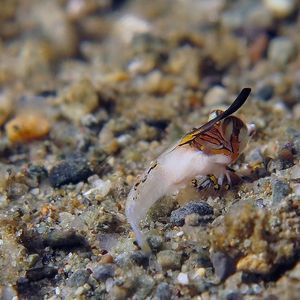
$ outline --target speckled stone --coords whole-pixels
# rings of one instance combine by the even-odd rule
[[[277,179],[273,179],[272,181],[271,179],[272,189],[272,204],[275,205],[279,204],[291,191],[289,184],[281,180]]]
[[[208,216],[209,217],[207,220],[202,218],[199,222],[207,222],[211,221],[211,217],[213,216],[213,209],[208,203],[201,201],[197,202],[191,202],[184,206],[176,210],[172,211],[170,219],[170,222],[174,225],[179,226],[183,226],[185,222],[185,217],[188,215],[192,214],[196,214],[202,217],[204,216]]]
[[[162,250],[164,251],[160,251],[157,255],[157,260],[158,262],[164,270],[173,269],[171,270],[179,269],[181,265],[181,253],[171,250]]]
[[[72,274],[68,280],[68,286],[73,287],[78,287],[82,286],[86,283],[87,283],[90,276],[90,271],[88,270],[79,269]]]

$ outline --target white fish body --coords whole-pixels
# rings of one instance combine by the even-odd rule
[[[230,163],[230,159],[226,156],[222,155],[214,155],[208,156],[201,151],[190,147],[188,144],[180,147],[175,147],[171,150],[165,152],[159,156],[157,160],[144,174],[141,179],[131,190],[128,196],[126,204],[126,214],[128,221],[131,225],[136,237],[138,244],[143,247],[148,246],[139,227],[139,223],[145,216],[152,205],[164,196],[174,193],[185,186],[189,181],[198,176],[204,176],[208,174],[212,174],[218,177],[226,172],[225,167]]]

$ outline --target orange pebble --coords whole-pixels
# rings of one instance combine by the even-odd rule
[[[5,127],[7,135],[10,141],[15,142],[27,142],[36,139],[41,138],[48,134],[50,127],[49,121],[42,115],[37,113],[30,113],[26,114],[22,114],[16,117],[7,123]]]
[[[104,264],[113,263],[113,257],[109,254],[108,253],[104,255],[101,257],[100,263]]]

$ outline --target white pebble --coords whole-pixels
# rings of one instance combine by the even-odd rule
[[[182,284],[183,285],[187,285],[189,284],[189,280],[188,275],[187,273],[179,273],[178,277],[177,278],[178,283]]]
[[[220,86],[215,86],[208,90],[204,97],[204,101],[205,105],[209,105],[210,106],[222,104],[225,102],[227,102],[229,99],[226,89]]]
[[[291,14],[293,10],[294,10],[296,5],[295,0],[264,0],[264,4],[267,9],[273,14],[273,16],[280,18],[284,18]]]

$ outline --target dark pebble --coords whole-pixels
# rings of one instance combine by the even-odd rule
[[[47,234],[44,238],[44,244],[45,246],[49,246],[52,248],[65,248],[84,247],[88,248],[88,244],[85,238],[74,231],[72,230],[68,230],[70,231],[53,231]]]
[[[222,281],[235,272],[235,264],[233,259],[228,255],[224,253],[220,252],[216,252],[211,255],[211,261],[213,265],[215,271],[215,275]]]
[[[243,300],[244,298],[241,293],[237,292],[233,292],[229,293],[226,297],[226,300]]]
[[[155,296],[155,300],[170,300],[172,296],[172,292],[170,287],[168,283],[162,282],[157,287]]]
[[[157,235],[152,235],[147,238],[147,241],[153,253],[156,253],[161,250],[163,244],[163,240],[162,237],[161,237]]]
[[[50,170],[49,175],[50,184],[54,187],[58,187],[62,185],[71,183],[75,184],[81,181],[85,180],[93,174],[86,160],[81,158],[72,159],[66,160],[61,162]]]
[[[130,259],[136,264],[145,268],[149,265],[149,257],[142,251],[136,251],[130,255]]]
[[[26,273],[26,278],[30,281],[38,281],[47,278],[53,278],[57,273],[58,272],[56,268],[47,266],[43,266],[43,267],[29,269]]]
[[[276,205],[282,201],[291,191],[290,186],[285,182],[278,179],[273,179],[271,180],[272,188],[272,204],[275,205]]]
[[[211,217],[213,216],[213,209],[210,205],[205,202],[200,201],[198,202],[191,202],[184,206],[171,212],[170,222],[174,225],[177,226],[183,226],[185,222],[185,217],[188,215],[193,214],[197,214],[201,216],[209,216],[209,218],[202,218],[199,220],[200,224],[202,219],[202,223],[206,223],[210,221],[211,221]]]
[[[93,277],[98,281],[104,282],[107,279],[114,276],[115,268],[113,264],[104,264],[96,267],[93,272]]]
[[[266,101],[270,100],[272,98],[274,90],[274,87],[271,85],[265,85],[258,89],[256,93],[256,97],[261,100]]]
[[[73,287],[77,287],[82,286],[86,283],[87,283],[91,273],[90,272],[89,270],[80,269],[80,270],[75,271],[70,277],[67,282],[68,286]]]

